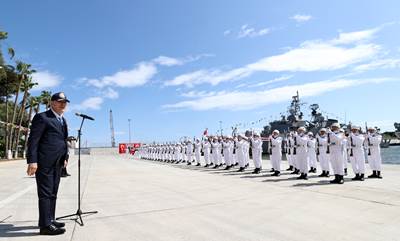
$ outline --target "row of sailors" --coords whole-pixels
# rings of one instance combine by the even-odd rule
[[[257,132],[250,138],[240,135],[236,138],[228,137],[210,137],[202,141],[196,139],[194,143],[190,141],[183,143],[164,145],[152,145],[141,148],[138,152],[141,158],[175,163],[186,162],[189,166],[195,161],[197,166],[201,166],[201,151],[204,155],[205,167],[219,168],[226,164],[225,170],[229,170],[235,166],[239,166],[238,172],[242,172],[249,166],[250,156],[250,148],[255,168],[253,174],[259,174],[262,169],[262,147],[263,141],[267,141],[269,146],[272,176],[280,176],[281,170],[282,153],[285,153],[289,164],[287,171],[292,171],[292,174],[300,174],[299,179],[308,179],[308,172],[316,173],[318,160],[322,171],[319,177],[329,177],[331,166],[335,177],[330,183],[344,184],[344,175],[347,175],[347,167],[349,160],[355,175],[354,180],[364,181],[366,168],[366,158],[372,170],[372,174],[368,178],[381,178],[381,165],[380,144],[382,140],[382,136],[376,132],[376,128],[368,128],[367,134],[361,134],[360,127],[353,126],[350,133],[346,135],[338,123],[334,123],[329,129],[322,128],[315,137],[311,132],[307,133],[305,127],[301,127],[295,132],[291,132],[284,139],[276,129],[269,138],[262,139]]]

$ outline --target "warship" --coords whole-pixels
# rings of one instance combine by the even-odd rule
[[[301,110],[302,105],[303,107],[307,103],[301,102],[299,94],[297,90],[296,96],[292,96],[292,100],[290,104],[287,109],[287,114],[281,114],[281,119],[272,121],[264,127],[261,133],[262,136],[265,137],[269,136],[273,130],[277,130],[284,136],[291,131],[295,130],[299,127],[303,126],[307,128],[307,130],[312,132],[315,134],[320,130],[318,129],[329,127],[331,124],[339,122],[339,120],[326,117],[324,117],[322,113],[318,104],[312,104],[308,107],[311,111],[311,118],[308,120],[304,119],[304,114]],[[346,124],[341,124],[342,127],[346,127]]]

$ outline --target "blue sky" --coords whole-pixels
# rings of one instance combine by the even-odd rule
[[[109,110],[113,110],[117,143],[128,141],[128,118],[132,119],[132,141],[155,141],[177,140],[183,136],[199,136],[207,126],[212,134],[218,130],[221,122],[225,133],[230,132],[231,126],[241,123],[240,131],[250,128],[259,129],[269,120],[276,118],[285,111],[291,97],[298,89],[305,104],[304,112],[309,113],[307,106],[315,102],[331,117],[337,117],[363,125],[365,121],[386,130],[394,130],[393,123],[400,120],[398,108],[398,93],[400,89],[400,18],[398,13],[399,1],[333,1],[328,4],[323,1],[171,1],[85,0],[55,1],[47,0],[29,1],[16,0],[4,2],[0,22],[0,28],[9,32],[9,38],[2,47],[12,46],[16,50],[17,58],[31,63],[38,72],[35,78],[40,84],[35,93],[39,94],[42,89],[65,92],[72,102],[66,115],[71,127],[71,134],[75,134],[79,119],[73,113],[82,112],[95,117],[97,121],[86,123],[83,135],[90,145],[106,145],[110,143]]]

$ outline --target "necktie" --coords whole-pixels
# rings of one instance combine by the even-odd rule
[[[57,117],[58,121],[62,124],[60,125],[63,125],[63,121],[62,117]]]

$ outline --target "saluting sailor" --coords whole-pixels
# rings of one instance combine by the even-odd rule
[[[368,129],[368,133],[366,137],[366,144],[368,155],[367,154],[369,165],[370,167],[373,172],[372,175],[368,176],[368,178],[382,178],[381,173],[381,164],[382,162],[380,148],[380,144],[382,140],[382,136],[376,132],[376,128],[370,127]]]
[[[339,123],[333,123],[331,126],[331,130],[328,129],[328,138],[327,136],[328,142],[327,152],[330,156],[330,159],[333,170],[335,177],[335,179],[330,181],[330,183],[344,184],[344,164],[343,145],[343,141],[345,138],[344,134],[339,131],[340,127]]]
[[[365,138],[364,136],[360,134],[360,127],[356,126],[352,126],[351,128],[351,132],[349,135],[347,143],[350,151],[350,163],[351,161],[353,171],[356,176],[351,180],[357,180],[364,181],[365,169],[365,159],[364,144]]]

